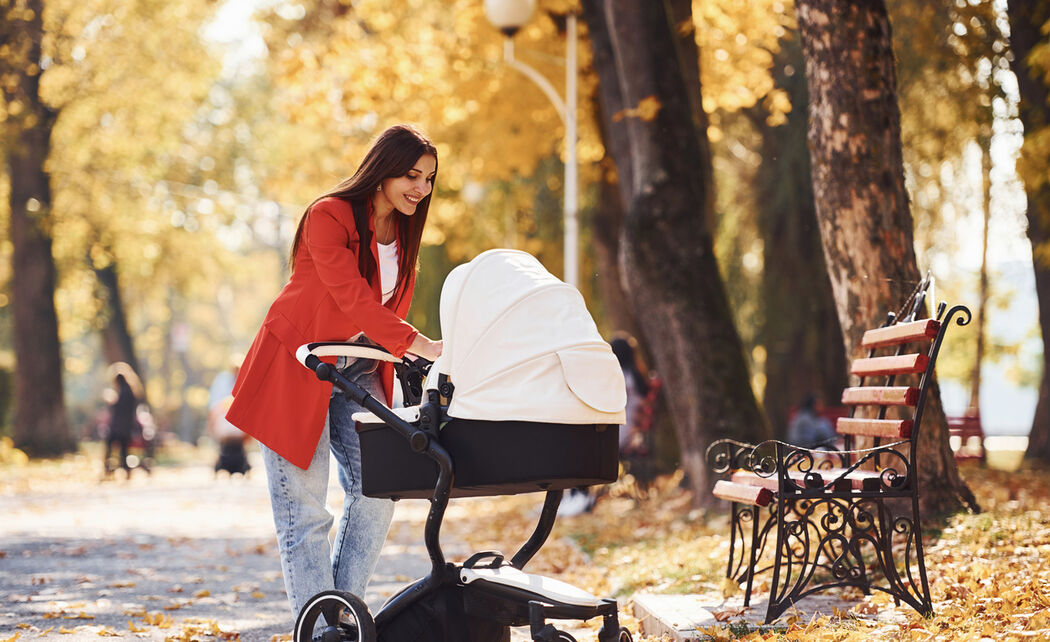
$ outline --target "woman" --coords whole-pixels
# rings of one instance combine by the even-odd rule
[[[301,365],[294,356],[298,346],[312,341],[348,339],[362,332],[396,356],[409,352],[433,360],[440,355],[442,343],[428,339],[405,321],[414,288],[416,262],[437,168],[436,147],[420,132],[408,126],[394,126],[379,135],[354,175],[308,206],[300,222],[291,251],[292,276],[271,307],[239,373],[227,419],[260,442],[267,475],[286,589],[294,614],[314,594],[334,587],[363,596],[388,530],[394,503],[361,496],[359,442],[350,414],[361,410]],[[339,464],[339,479],[346,493],[335,542],[330,544],[328,535],[333,519],[326,506],[330,450]],[[377,372],[361,376],[356,382],[380,399],[392,400],[393,369],[387,362]]]

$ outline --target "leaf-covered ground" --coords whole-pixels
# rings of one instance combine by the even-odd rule
[[[965,465],[961,471],[983,507],[981,514],[957,514],[943,523],[927,525],[926,558],[936,617],[925,619],[907,607],[895,608],[888,596],[877,592],[867,598],[856,591],[853,609],[805,620],[789,612],[776,631],[742,633],[722,627],[705,630],[713,639],[856,640],[1050,640],[1050,470],[1007,472]],[[530,566],[530,570],[552,574],[599,594],[613,594],[626,601],[637,592],[672,593],[700,593],[726,591],[722,578],[728,547],[728,518],[690,509],[690,496],[671,478],[664,478],[643,498],[637,500],[638,491],[621,482],[599,500],[592,513],[560,519],[550,540]],[[483,505],[472,504],[470,514],[450,514],[448,536],[464,537],[476,548],[512,548],[533,523],[539,508],[534,497],[487,499]],[[895,610],[892,624],[870,618],[888,609]],[[627,617],[627,625],[637,632],[639,623]]]
[[[927,524],[926,553],[936,616],[926,620],[907,608],[895,608],[886,595],[846,595],[853,607],[816,618],[790,611],[775,630],[748,633],[736,627],[706,629],[714,639],[937,640],[1003,640],[1050,639],[1050,471],[1030,470],[1007,472],[966,465],[962,472],[985,511],[979,514],[958,514],[942,523]],[[631,616],[631,598],[638,593],[722,593],[736,589],[723,583],[722,575],[728,548],[728,521],[725,515],[691,510],[691,498],[674,476],[661,479],[644,494],[627,479],[607,489],[589,514],[559,518],[551,537],[527,570],[552,575],[600,595],[615,595],[625,605],[623,623],[637,633],[640,623]],[[541,495],[454,500],[447,513],[442,539],[447,551],[498,549],[511,554],[531,531],[540,512]],[[98,485],[95,459],[69,458],[61,462],[25,462],[10,453],[0,453],[0,495],[40,494],[55,507],[81,496],[69,492],[80,484]],[[158,615],[179,620],[176,627],[146,620],[151,613],[127,614],[135,628],[80,626],[79,630],[99,630],[98,634],[184,640],[239,639],[237,628],[179,614],[193,609],[186,607],[175,613],[157,611]],[[55,636],[79,621],[80,611],[73,609],[51,623],[0,633],[0,641],[76,636]],[[421,514],[396,527],[394,540],[421,538]],[[201,460],[201,452],[175,452],[166,465],[178,470],[180,459]],[[198,605],[214,598],[187,584],[184,591]],[[132,486],[162,492],[163,475]],[[56,519],[55,511],[42,504],[35,519]],[[893,610],[892,622],[875,620],[873,614]],[[280,593],[279,577],[267,578],[273,585],[268,593]],[[100,587],[123,580],[99,576]],[[593,632],[579,631],[578,640],[595,639]],[[150,563],[161,567],[164,561],[154,558]],[[119,589],[134,594],[135,587]],[[260,533],[266,543],[271,536]]]

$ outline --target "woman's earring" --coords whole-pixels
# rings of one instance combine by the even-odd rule
[[[376,190],[378,192],[382,191],[382,187],[383,186],[379,185]]]

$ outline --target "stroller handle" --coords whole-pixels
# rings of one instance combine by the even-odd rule
[[[310,369],[314,369],[307,361],[308,357],[312,355],[316,357],[337,356],[376,360],[399,363],[403,360],[394,356],[380,346],[363,345],[359,343],[340,341],[326,341],[324,342],[313,342],[301,345],[296,352],[296,358],[301,364]]]
[[[392,429],[406,439],[413,451],[424,455],[435,462],[438,467],[438,477],[428,514],[425,541],[432,563],[432,573],[427,582],[439,582],[441,569],[445,567],[445,560],[438,541],[440,524],[450,496],[454,475],[451,457],[445,448],[426,432],[408,423],[399,417],[388,407],[374,397],[366,390],[355,383],[346,379],[336,368],[325,362],[309,347],[317,344],[305,344],[297,350],[297,358],[321,380],[330,382],[351,399],[378,417]],[[398,360],[387,353],[388,360]],[[320,342],[329,345],[338,342]],[[331,352],[322,356],[333,356]]]

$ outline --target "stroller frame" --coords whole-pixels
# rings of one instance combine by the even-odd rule
[[[468,613],[474,617],[497,623],[504,627],[529,625],[532,640],[543,642],[574,641],[572,636],[548,623],[547,619],[586,620],[601,616],[604,622],[598,634],[598,642],[631,642],[630,632],[619,625],[617,602],[613,599],[599,599],[571,586],[534,575],[527,575],[531,580],[543,580],[572,589],[586,598],[569,601],[558,595],[525,585],[499,581],[499,568],[506,568],[503,555],[494,551],[478,552],[460,565],[447,562],[440,544],[440,531],[445,511],[452,493],[454,474],[452,457],[436,437],[443,413],[438,390],[427,390],[427,400],[420,406],[419,428],[405,421],[391,409],[316,355],[312,349],[323,344],[309,344],[300,348],[299,359],[323,381],[330,382],[349,398],[369,411],[408,442],[413,451],[424,455],[437,464],[438,474],[424,528],[424,541],[431,564],[431,572],[402,589],[387,601],[373,619],[362,601],[348,593],[331,598],[356,611],[363,608],[366,621],[359,624],[359,630],[350,638],[342,637],[337,610],[325,608],[323,594],[311,598],[298,617],[294,640],[310,640],[318,615],[324,616],[328,626],[322,636],[324,642],[350,639],[359,642],[370,642],[381,637],[385,627],[422,599],[445,587],[456,586],[490,606],[496,605],[499,616],[487,617],[490,613]],[[510,559],[509,567],[521,571],[540,549],[551,533],[562,497],[562,490],[547,490],[536,528]],[[308,619],[309,630],[301,631],[301,625],[311,608],[316,609]],[[337,348],[335,352],[319,351],[321,355],[340,354]],[[384,360],[401,361],[387,354]],[[370,345],[370,350],[383,351]],[[448,394],[452,388],[443,386]]]

